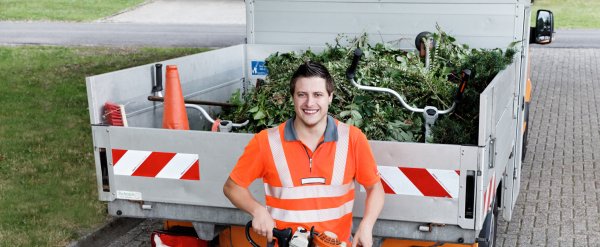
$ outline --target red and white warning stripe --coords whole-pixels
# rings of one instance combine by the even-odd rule
[[[496,188],[495,190],[496,177],[495,172],[488,183],[488,184],[486,192],[484,192],[484,208],[486,213],[490,208],[492,202],[495,196]]]
[[[115,175],[149,177],[173,179],[194,180],[200,180],[198,154],[159,152],[132,150],[112,149],[113,171]]]
[[[459,178],[460,172],[457,170],[448,170],[417,168],[397,167],[385,166],[378,166],[379,171],[385,192],[389,194],[396,194],[422,196],[452,198],[458,198],[459,194]]]

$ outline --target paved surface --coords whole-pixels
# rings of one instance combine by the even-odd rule
[[[544,46],[544,47],[549,48],[600,48],[600,30],[585,30],[556,30],[552,43]],[[539,47],[539,45],[532,45],[532,47]]]
[[[146,247],[151,246],[151,234],[153,230],[161,229],[163,224],[163,220],[145,220],[137,227],[128,232],[124,235],[117,238],[111,243],[106,247]]]
[[[36,45],[113,46],[121,47],[132,46],[173,47],[223,47],[245,43],[245,3],[241,0],[154,0],[120,14],[99,20],[92,23],[58,22],[0,22],[0,44],[11,45]]]
[[[220,25],[190,24],[154,24],[132,23],[81,23],[59,22],[0,22],[0,44],[21,45],[104,46],[114,46],[118,47],[137,46],[166,47],[223,47],[245,43],[245,25]]]
[[[245,25],[246,21],[245,4],[244,0],[155,0],[134,9],[99,21],[104,22],[133,23],[182,24],[197,24],[228,25]]]
[[[119,46],[192,47],[224,47],[245,42],[245,27],[246,17],[244,0],[151,0],[141,5],[117,15],[101,19],[93,23],[37,22],[0,22],[0,44],[11,45],[73,45],[96,46]],[[552,44],[544,46],[550,48],[600,48],[600,30],[557,30]]]
[[[600,246],[600,214],[599,210],[600,194],[600,136],[599,128],[600,96],[600,49],[533,49],[531,65],[533,88],[530,122],[528,152],[523,163],[521,189],[511,222],[500,221],[498,240],[499,246]]]

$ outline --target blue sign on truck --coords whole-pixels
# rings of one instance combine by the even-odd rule
[[[266,75],[268,74],[268,70],[266,66],[265,65],[265,61],[251,61],[252,75]]]

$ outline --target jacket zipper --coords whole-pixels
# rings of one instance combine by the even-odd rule
[[[303,144],[301,144],[304,149],[307,156],[309,160],[309,173],[312,173],[312,167],[313,159],[311,155],[309,154],[307,149],[305,145]],[[320,142],[315,149],[315,152],[313,152],[313,156],[315,154],[319,147],[323,142]]]

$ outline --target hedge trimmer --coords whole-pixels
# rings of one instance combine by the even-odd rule
[[[354,79],[358,63],[363,54],[362,49],[358,48],[354,52],[354,54],[352,62],[346,73],[346,77],[353,85],[362,90],[390,93],[398,99],[404,108],[416,113],[422,113],[425,120],[425,142],[430,142],[432,139],[431,129],[440,115],[446,114],[452,112],[462,98],[469,78],[471,74],[471,71],[467,69],[463,70],[461,76],[461,81],[456,93],[453,104],[448,108],[444,110],[440,110],[433,106],[426,106],[423,108],[419,108],[408,105],[400,94],[392,89],[380,87],[364,86],[357,83]]]

